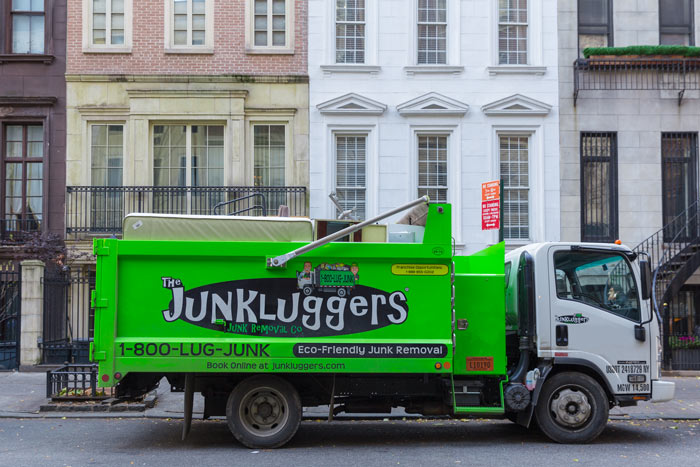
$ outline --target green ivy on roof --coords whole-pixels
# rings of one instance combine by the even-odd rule
[[[681,46],[673,45],[640,45],[638,46],[616,47],[595,47],[585,48],[583,52],[585,58],[589,58],[590,56],[607,55],[623,56],[630,55],[678,55],[688,57],[700,57],[700,47]]]

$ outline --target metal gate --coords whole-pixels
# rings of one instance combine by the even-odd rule
[[[42,346],[42,361],[47,364],[80,363],[89,363],[89,343],[92,339],[94,334],[94,311],[91,307],[90,296],[95,284],[95,276],[94,271],[86,266],[79,266],[72,268],[65,268],[47,267],[45,271],[44,284],[44,317]]]
[[[20,348],[20,322],[21,300],[21,278],[20,267],[11,262],[6,264],[0,264],[0,371],[19,368]]]
[[[670,302],[665,310],[665,361],[665,368],[669,370],[700,370],[700,286],[694,285],[686,285]]]

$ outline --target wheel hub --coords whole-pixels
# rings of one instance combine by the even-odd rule
[[[590,418],[592,411],[591,406],[587,397],[583,392],[574,390],[569,387],[558,392],[552,400],[550,406],[551,411],[556,415],[556,419],[559,424],[568,427],[578,427],[584,424]]]
[[[244,399],[241,405],[241,420],[247,429],[259,436],[269,436],[274,434],[282,428],[288,416],[288,412],[284,398],[274,390],[266,390],[253,393],[249,393]]]

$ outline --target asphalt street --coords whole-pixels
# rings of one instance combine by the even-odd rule
[[[396,421],[304,422],[293,440],[284,448],[273,450],[251,450],[236,443],[223,421],[195,421],[188,440],[180,442],[181,421],[163,419],[0,419],[0,466],[86,466],[90,465],[141,466],[197,466],[216,465],[239,466],[333,466],[405,465],[409,466],[474,465],[494,466],[513,465],[637,465],[700,465],[700,421],[644,420],[614,420],[593,445],[556,445],[539,432],[526,430],[507,421],[473,420],[426,421],[422,420]]]

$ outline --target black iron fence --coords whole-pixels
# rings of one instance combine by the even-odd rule
[[[11,370],[19,367],[20,349],[20,325],[21,297],[21,278],[20,267],[14,263],[7,263],[5,264],[0,264],[0,370]]]
[[[664,327],[666,331],[666,368],[673,370],[700,370],[700,288],[696,287],[685,288],[676,294],[667,304],[664,314]]]
[[[136,212],[145,213],[210,215],[212,214],[261,216],[265,210],[268,215],[276,215],[280,206],[289,206],[289,216],[307,216],[306,187],[260,187],[242,186],[220,187],[191,187],[121,186],[117,187],[95,186],[68,186],[67,190],[66,207],[66,231],[69,239],[87,235],[101,235],[122,234],[122,220],[125,215]],[[214,212],[216,205],[221,206]]]
[[[700,59],[692,58],[669,58],[647,57],[634,58],[620,57],[609,58],[599,57],[577,59],[573,64],[574,74],[574,97],[575,103],[580,91],[585,90],[669,90],[678,92],[679,104],[685,90],[700,90]]]
[[[91,292],[95,286],[95,272],[90,266],[75,266],[71,268],[47,267],[45,271],[44,284],[44,298],[42,352],[42,363],[58,364],[67,363],[89,363],[89,343],[92,339],[94,334],[94,311],[91,307],[90,298]]]

